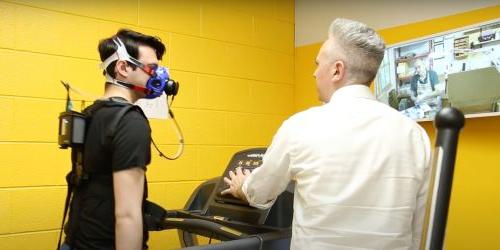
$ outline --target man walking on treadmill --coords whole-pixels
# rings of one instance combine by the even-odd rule
[[[148,231],[143,219],[147,195],[146,169],[151,160],[150,146],[151,142],[151,130],[147,119],[136,109],[126,112],[119,122],[113,135],[108,134],[110,124],[123,106],[118,103],[131,105],[139,99],[146,98],[151,99],[160,96],[163,92],[163,88],[151,86],[153,82],[158,83],[162,72],[167,70],[159,65],[165,50],[165,45],[156,37],[143,34],[127,29],[121,29],[113,36],[100,41],[98,48],[102,62],[101,67],[106,77],[104,96],[85,110],[92,110],[92,120],[86,133],[83,158],[83,173],[88,177],[75,188],[68,223],[65,228],[66,238],[61,250],[72,249],[147,249]]]
[[[263,164],[251,173],[240,169],[230,173],[230,178],[224,178],[229,188],[221,192],[248,201],[250,205],[259,208],[269,208],[291,180],[295,180],[294,213],[291,249],[419,249],[428,186],[430,161],[430,142],[425,130],[416,123],[390,107],[377,101],[371,92],[369,87],[376,74],[384,55],[384,42],[374,30],[361,23],[345,19],[336,19],[330,26],[328,39],[323,44],[316,59],[317,68],[314,73],[319,99],[326,104],[295,114],[284,122],[276,134],[263,159]]]

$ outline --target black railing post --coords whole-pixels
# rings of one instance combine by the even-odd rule
[[[448,211],[451,193],[454,169],[459,133],[465,123],[465,118],[460,110],[453,108],[444,108],[435,116],[435,125],[437,132],[432,168],[431,169],[431,180],[429,186],[429,197],[427,207],[426,221],[424,223],[426,230],[424,229],[423,239],[421,249],[432,250],[442,250],[444,242],[446,227]]]

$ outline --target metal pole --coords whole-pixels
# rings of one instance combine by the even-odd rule
[[[464,115],[458,109],[452,108],[444,108],[436,115],[435,122],[435,126],[437,129],[437,134],[429,187],[429,196],[426,215],[424,225],[428,225],[424,229],[423,238],[421,248],[428,250],[442,250],[444,242],[447,219],[449,204],[451,193],[455,160],[457,148],[459,132],[464,125],[465,121]]]

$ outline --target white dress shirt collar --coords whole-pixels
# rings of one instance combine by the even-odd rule
[[[376,100],[370,89],[368,86],[360,84],[351,84],[353,85],[349,85],[342,87],[334,92],[331,97],[330,102],[340,99],[346,98],[363,98]]]

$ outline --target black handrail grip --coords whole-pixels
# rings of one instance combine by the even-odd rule
[[[465,124],[465,118],[462,112],[454,108],[444,108],[435,116],[435,126],[437,130],[436,142],[432,170],[435,176],[430,180],[434,180],[434,183],[430,183],[429,190],[429,201],[432,203],[426,205],[435,208],[426,215],[426,223],[428,227],[422,241],[421,249],[432,250],[439,250],[443,249],[448,212],[452,186],[453,177],[458,141],[459,133]]]
[[[163,230],[168,229],[179,229],[185,231],[192,232],[196,232],[199,230],[206,232],[211,232],[219,238],[226,240],[232,240],[239,239],[247,237],[247,234],[225,226],[209,221],[200,219],[178,218],[166,218],[162,224]]]

